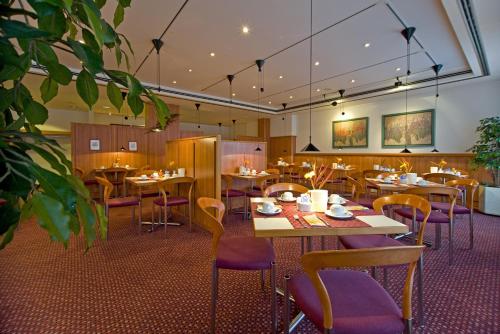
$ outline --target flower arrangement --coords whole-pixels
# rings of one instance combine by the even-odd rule
[[[404,159],[402,159],[401,161],[400,159],[401,165],[399,167],[400,169],[403,173],[404,174],[410,173],[412,169],[413,168],[409,162]]]
[[[443,159],[441,159],[439,163],[431,162],[433,165],[437,166],[439,170],[443,170],[444,168],[447,164],[447,162]]]
[[[315,162],[312,166],[311,171],[305,174],[304,178],[309,180],[311,185],[313,189],[322,189],[325,184],[331,177],[333,173],[333,169],[328,168],[322,164],[319,168],[316,167],[316,163]]]

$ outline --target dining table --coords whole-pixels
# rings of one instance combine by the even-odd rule
[[[400,193],[412,188],[419,187],[447,187],[443,184],[429,181],[425,181],[425,185],[413,184],[409,184],[392,181],[388,182],[385,182],[384,179],[376,178],[365,178],[367,184],[371,185],[373,187],[377,190],[378,196],[382,192]]]
[[[93,171],[94,175],[101,175],[105,178],[109,180],[118,180],[119,176],[119,173],[125,170],[125,177],[133,175],[139,169],[135,167],[125,166],[118,166],[116,167],[104,167],[95,168]],[[125,179],[123,182],[123,186],[122,195],[125,196],[128,194]],[[102,189],[98,190],[101,194],[102,190]]]

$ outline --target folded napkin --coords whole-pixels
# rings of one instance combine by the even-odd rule
[[[370,209],[369,208],[359,205],[354,205],[350,206],[345,206],[346,209],[350,211],[366,210]]]
[[[314,214],[312,215],[306,215],[302,217],[310,226],[317,226],[324,227],[325,225],[325,223],[315,215]]]

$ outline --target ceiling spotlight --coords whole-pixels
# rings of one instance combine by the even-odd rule
[[[283,76],[281,75],[280,74],[279,79],[283,79]]]
[[[210,54],[211,57],[214,57],[215,55],[214,51],[213,53],[212,51]]]
[[[320,92],[320,89],[318,88],[317,87],[316,92]]]
[[[192,69],[188,69],[188,72],[192,72]]]
[[[244,34],[248,34],[249,33],[249,29],[248,26],[244,26],[242,27],[242,31]]]
[[[291,95],[290,94],[289,99],[293,99],[293,96]]]
[[[365,43],[364,46],[366,48],[370,47],[370,43]]]
[[[268,104],[272,104],[272,101],[268,101]]]
[[[355,79],[353,79],[352,78],[351,83],[355,83]]]
[[[171,82],[174,84],[176,84],[178,82],[174,80],[174,81]]]
[[[394,85],[396,86],[394,87],[399,87],[403,85],[402,81],[398,78],[400,77],[396,77],[396,81]]]
[[[334,107],[337,106],[337,102],[335,101],[334,101],[330,104]]]
[[[236,93],[232,93],[233,98],[235,95],[236,97]]]
[[[113,114],[110,112],[107,114],[110,116]]]
[[[320,62],[319,64],[319,61],[317,61],[313,64],[316,66],[319,66]]]
[[[343,112],[342,110],[341,115],[344,116],[345,114],[344,110]]]
[[[396,71],[400,71],[401,69],[402,68],[398,67],[397,66]]]
[[[256,86],[254,85],[253,84],[252,89],[256,89]]]

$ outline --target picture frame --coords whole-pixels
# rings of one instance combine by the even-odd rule
[[[128,150],[132,152],[136,152],[137,150],[137,142],[135,141],[129,141],[128,144]]]
[[[98,139],[90,139],[89,145],[90,151],[100,151],[100,140]]]
[[[427,110],[414,111],[406,113],[387,114],[382,116],[382,134],[381,138],[382,142],[382,148],[393,148],[414,147],[427,147],[434,146],[435,140],[435,109],[425,109]],[[408,128],[408,135],[405,134],[405,128]],[[406,117],[408,123],[406,126]]]
[[[333,121],[332,124],[332,147],[340,149],[343,148],[367,148],[369,144],[369,117],[362,117],[353,119]]]

